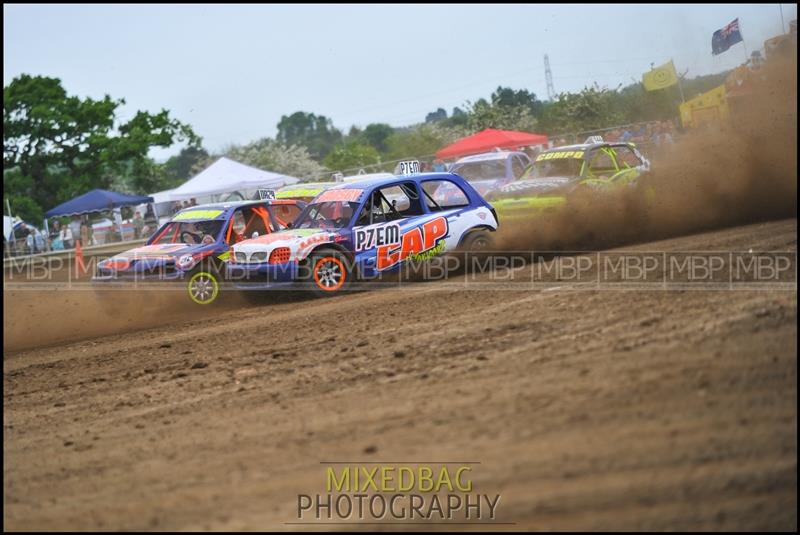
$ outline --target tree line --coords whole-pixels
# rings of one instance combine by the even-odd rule
[[[46,210],[94,187],[143,194],[176,187],[222,154],[249,165],[310,180],[324,180],[333,172],[362,168],[390,170],[397,158],[430,156],[441,147],[464,136],[488,128],[518,130],[556,135],[597,129],[634,122],[676,119],[680,97],[676,86],[653,92],[645,91],[639,82],[611,89],[595,84],[577,92],[562,93],[551,101],[542,101],[530,90],[499,87],[489,96],[448,110],[441,107],[427,114],[424,123],[399,128],[383,123],[371,123],[362,128],[353,125],[346,133],[335,126],[329,117],[302,110],[280,117],[275,138],[265,137],[244,145],[230,145],[217,154],[209,152],[191,126],[173,117],[167,109],[154,113],[139,111],[128,121],[119,119],[119,107],[126,101],[106,96],[100,100],[69,95],[58,78],[21,74],[4,87],[4,196],[10,201],[14,214],[32,222],[41,221]],[[682,81],[687,100],[722,83],[727,72]],[[177,145],[184,145],[179,153],[160,164],[147,155],[151,148]]]

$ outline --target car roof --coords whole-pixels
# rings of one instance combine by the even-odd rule
[[[296,184],[285,186],[276,190],[276,194],[280,195],[281,194],[296,192],[297,191],[320,190],[326,189],[340,183],[334,182],[301,182]]]
[[[391,183],[400,180],[419,182],[425,180],[437,178],[443,178],[452,179],[454,176],[463,181],[461,177],[452,173],[433,172],[421,173],[410,175],[392,175],[385,177],[379,177],[337,184],[329,189],[368,189],[385,184]]]
[[[481,161],[486,161],[504,159],[508,158],[510,155],[525,154],[518,151],[493,151],[485,153],[468,156],[458,159],[454,164]]]
[[[389,178],[395,176],[391,173],[385,172],[381,172],[377,173],[371,173],[367,174],[343,176],[342,181],[344,182],[352,182],[371,179],[376,178]]]
[[[293,184],[287,185],[277,189],[276,192],[286,191],[296,189],[308,188],[317,187],[327,187],[338,184],[338,182],[330,181],[323,181],[319,182],[300,182]]]
[[[181,214],[193,211],[208,210],[220,210],[223,212],[217,217],[221,217],[229,210],[244,206],[276,203],[279,204],[284,204],[292,201],[287,199],[276,199],[278,200],[266,199],[262,200],[257,199],[253,200],[228,201],[224,202],[202,204],[185,208],[174,214],[171,218],[172,219]]]
[[[541,154],[553,152],[587,150],[603,147],[609,147],[630,146],[630,143],[622,142],[607,142],[602,142],[565,145],[551,148],[541,152]]]

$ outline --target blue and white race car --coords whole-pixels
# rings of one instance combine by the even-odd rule
[[[398,269],[405,263],[411,261],[420,262],[456,249],[475,251],[487,248],[491,242],[491,234],[499,227],[495,211],[466,180],[453,173],[426,173],[406,176],[393,176],[339,184],[323,191],[308,205],[288,229],[235,244],[226,271],[228,277],[238,289],[268,288],[283,283],[306,282],[318,295],[331,295],[343,290],[354,278],[370,279]]]

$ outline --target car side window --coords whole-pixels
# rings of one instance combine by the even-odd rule
[[[273,217],[272,218],[277,224],[280,230],[281,229],[287,228],[289,223],[291,223],[297,218],[301,211],[301,210],[296,204],[278,204],[269,206],[269,210]]]
[[[231,225],[232,226],[231,241],[234,241],[234,236],[237,235],[242,236],[246,226],[245,218],[242,210],[236,210],[232,216]]]
[[[391,204],[393,209],[397,212],[403,215],[411,215],[409,214],[405,214],[411,207],[411,200],[403,189],[399,186],[394,186],[380,190],[385,201],[389,204]]]
[[[602,174],[613,173],[617,170],[613,159],[607,150],[601,149],[597,149],[590,157],[590,171],[594,174]]]
[[[253,237],[254,233],[258,233],[259,236],[277,230],[270,220],[269,215],[265,207],[259,206],[245,209],[245,217],[247,224],[245,228],[245,238],[249,238]]]
[[[243,231],[244,233],[244,228],[247,224],[244,219],[244,215],[241,210],[236,210],[233,214],[233,218],[231,222],[233,226],[233,231],[240,235]]]
[[[452,208],[464,207],[469,205],[469,199],[465,192],[455,183],[449,180],[430,180],[422,183],[422,187],[427,207],[431,211],[437,211]]]
[[[630,167],[634,167],[641,166],[643,163],[633,150],[633,149],[627,146],[621,146],[619,147],[615,147],[615,151],[617,156],[617,160],[621,167],[625,167],[625,164]]]
[[[416,185],[412,182],[389,186],[375,190],[363,207],[356,222],[357,226],[386,222],[423,214]]]
[[[380,193],[380,190],[375,190],[364,205],[360,214],[356,222],[356,226],[370,225],[380,223],[384,223],[390,221],[389,212],[391,212],[387,201],[384,200]]]

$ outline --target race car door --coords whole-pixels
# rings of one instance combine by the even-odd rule
[[[423,210],[418,189],[413,180],[388,185],[375,189],[365,203],[356,220],[353,230],[354,252],[363,272],[368,276],[397,268],[406,260],[427,258],[424,253],[435,254],[431,252],[438,245],[442,251],[445,245],[439,243],[447,235],[447,223],[442,216],[426,214]]]
[[[422,181],[422,187],[427,208],[436,217],[445,217],[448,228],[444,249],[448,251],[456,250],[465,232],[471,228],[478,226],[481,222],[476,215],[474,210],[470,208],[470,204],[467,194],[455,182],[442,178]]]

